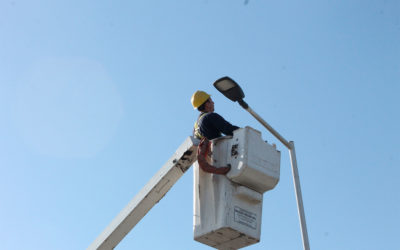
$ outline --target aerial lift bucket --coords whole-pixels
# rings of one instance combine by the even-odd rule
[[[194,166],[194,240],[218,249],[238,249],[255,243],[260,242],[263,193],[274,188],[279,181],[280,169],[280,152],[273,146],[262,140],[260,132],[250,127],[235,130],[233,136],[226,136],[212,140],[212,153],[209,160],[212,165],[217,167],[231,165],[231,170],[225,175],[217,175],[204,172],[196,162]]]

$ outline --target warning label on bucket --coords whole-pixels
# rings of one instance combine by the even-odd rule
[[[234,221],[241,224],[251,228],[254,229],[256,229],[257,225],[257,221],[256,214],[243,209],[237,206],[235,206],[234,209]]]

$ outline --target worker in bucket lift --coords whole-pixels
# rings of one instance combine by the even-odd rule
[[[198,149],[198,162],[202,170],[209,173],[220,174],[225,174],[230,171],[230,166],[222,167],[217,168],[209,164],[206,160],[207,155],[210,147],[210,140],[220,137],[222,134],[229,135],[233,135],[233,131],[239,128],[239,127],[233,125],[226,121],[223,117],[218,114],[214,112],[214,103],[209,94],[203,91],[197,91],[192,95],[191,100],[192,106],[200,112],[199,116],[194,126],[193,133],[194,137],[201,140]]]

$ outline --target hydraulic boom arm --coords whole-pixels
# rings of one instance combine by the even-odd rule
[[[199,141],[192,137],[188,137],[169,160],[165,164],[151,179],[143,188],[129,203],[105,229],[91,245],[86,250],[113,250],[119,243],[129,232],[147,213],[155,204],[159,202],[170,189],[195,161],[197,148]]]

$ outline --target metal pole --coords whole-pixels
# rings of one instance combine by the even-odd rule
[[[299,174],[298,172],[296,156],[295,151],[294,142],[290,140],[290,149],[289,149],[291,161],[292,170],[296,196],[297,204],[298,208],[298,212],[300,220],[301,232],[302,234],[303,246],[305,250],[309,250],[310,249],[307,229],[305,216],[303,204],[302,195],[300,184]]]
[[[279,140],[289,149],[290,149],[290,145],[288,141],[286,140],[274,129],[264,120],[254,111],[248,106],[245,109],[266,128]]]
[[[242,103],[238,103],[246,110],[256,119],[269,131],[280,141],[286,146],[289,150],[291,161],[292,171],[295,191],[297,203],[299,217],[303,244],[304,250],[310,250],[306,223],[304,210],[301,190],[299,176],[295,151],[294,142],[292,141],[289,142],[286,140],[274,129],[254,111],[245,103],[242,100]]]

